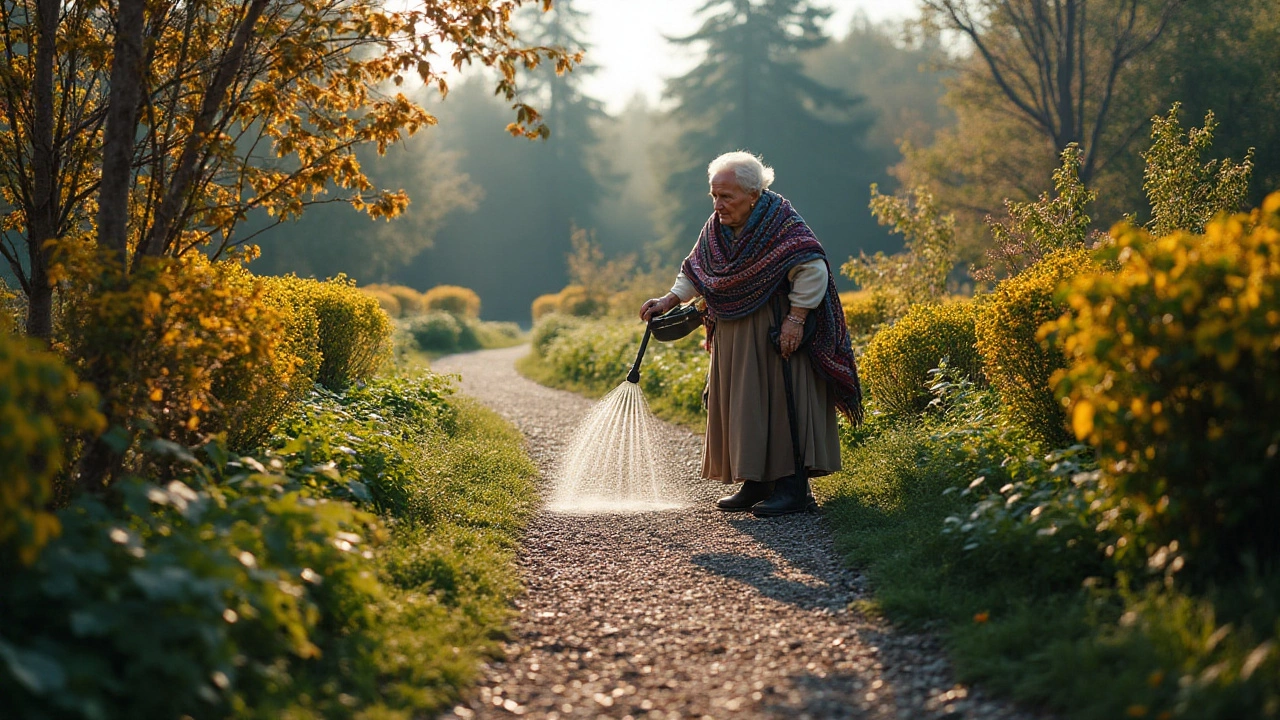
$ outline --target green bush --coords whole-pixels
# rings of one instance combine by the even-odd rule
[[[643,334],[643,326],[629,320],[594,320],[551,314],[534,326],[532,333],[533,352],[517,366],[521,371],[542,383],[599,396],[613,389],[627,377]],[[702,346],[703,334],[695,332],[676,342],[666,343],[650,340],[640,371],[640,382],[652,410],[660,416],[692,426],[701,425],[705,417],[701,396],[705,389],[710,357]]]
[[[519,325],[513,322],[489,321],[480,321],[475,324],[474,330],[478,346],[484,348],[496,348],[509,347],[521,344],[524,340],[524,334]]]
[[[381,379],[340,396],[321,391],[281,427],[300,430],[296,444],[281,434],[282,448],[256,457],[231,456],[221,444],[209,443],[196,455],[173,443],[153,442],[143,450],[167,456],[186,469],[180,478],[162,487],[129,479],[112,487],[104,503],[85,496],[60,514],[65,531],[27,568],[9,568],[0,589],[0,694],[15,717],[414,717],[435,715],[473,681],[480,659],[494,653],[518,585],[514,552],[522,527],[536,505],[535,469],[521,451],[518,432],[489,412],[451,400],[448,379],[428,374],[416,379]],[[387,513],[385,525],[339,498]]]
[[[1091,219],[1087,211],[1096,199],[1096,193],[1087,189],[1080,177],[1084,155],[1078,145],[1072,142],[1061,153],[1061,165],[1053,174],[1054,191],[1042,193],[1035,202],[1016,202],[1005,199],[1006,217],[1000,220],[987,219],[993,246],[986,251],[986,267],[975,269],[974,278],[983,283],[993,283],[998,278],[1015,276],[1038,263],[1047,255],[1055,251],[1084,248],[1089,242]]]
[[[872,419],[845,446],[844,471],[813,481],[839,548],[868,578],[877,592],[862,608],[885,613],[901,626],[941,628],[960,679],[1073,718],[1161,717],[1224,720],[1267,716],[1280,697],[1280,637],[1275,634],[1280,611],[1280,578],[1275,574],[1242,576],[1200,597],[1144,582],[1145,564],[1107,558],[1097,546],[1117,543],[1114,529],[1096,530],[1109,511],[1099,505],[1097,464],[1079,447],[1047,454],[1016,425],[1003,422],[993,391],[976,389],[960,380],[937,377],[935,387],[945,411],[920,423],[892,424]]]
[[[947,295],[948,278],[958,259],[956,244],[954,215],[941,211],[933,194],[922,186],[891,196],[880,195],[877,185],[872,184],[870,209],[880,225],[887,225],[904,237],[904,251],[887,257],[881,251],[871,258],[862,253],[859,258],[851,258],[841,266],[841,272],[856,282],[862,290],[878,297],[884,304],[888,318],[894,320],[905,315],[915,305],[941,302]]]
[[[551,313],[541,317],[532,329],[531,336],[531,344],[533,352],[540,357],[545,357],[550,344],[563,333],[570,331],[582,325],[583,320],[558,313]]]
[[[283,422],[273,444],[275,453],[301,467],[329,467],[327,474],[308,477],[306,486],[327,497],[346,500],[385,516],[418,520],[430,518],[431,510],[425,495],[426,480],[421,473],[428,462],[421,436],[425,429],[439,428],[449,433],[455,427],[454,412],[447,400],[454,390],[445,376],[429,374],[413,380],[377,378],[360,388],[338,395],[318,388]]]
[[[1175,103],[1167,115],[1152,118],[1151,147],[1141,155],[1146,162],[1143,187],[1152,210],[1152,216],[1146,227],[1154,235],[1165,235],[1181,229],[1201,234],[1208,222],[1220,213],[1229,213],[1244,209],[1253,169],[1253,149],[1249,150],[1241,163],[1237,165],[1229,160],[1212,160],[1201,164],[1201,156],[1210,149],[1217,124],[1213,112],[1207,112],[1202,129],[1193,128],[1184,134],[1178,115],[1181,107],[1180,103]]]
[[[929,370],[936,368],[944,358],[951,368],[962,373],[979,385],[985,384],[980,357],[974,345],[974,325],[977,308],[972,301],[955,301],[943,304],[915,305],[894,324],[881,330],[873,337],[860,361],[860,369],[871,399],[881,411],[892,417],[913,417],[924,411],[933,397],[929,389]]]
[[[448,312],[440,311],[431,311],[410,322],[408,330],[416,345],[424,352],[439,353],[447,353],[479,349],[481,345],[472,321]]]
[[[639,345],[643,329],[635,323],[611,323],[595,322],[584,324],[569,332],[561,334],[545,348],[545,357],[563,380],[597,388],[611,388],[626,377]],[[658,342],[651,342],[650,349],[657,350]]]
[[[1009,416],[1047,443],[1059,447],[1070,444],[1064,409],[1056,400],[1049,384],[1051,375],[1066,364],[1062,351],[1040,337],[1038,333],[1044,324],[1058,318],[1066,308],[1066,303],[1054,296],[1060,285],[1075,276],[1097,268],[1090,253],[1081,246],[1051,251],[1040,261],[1023,272],[1000,283],[983,305],[977,320],[977,347],[981,354],[984,372],[999,393],[1002,404]]]
[[[1118,273],[1092,273],[1075,278],[1068,289],[1071,310],[1056,326],[1072,365],[1055,376],[1056,390],[1069,402],[1074,433],[1098,449],[1117,518],[1124,522],[1130,548],[1145,552],[1152,566],[1176,571],[1188,556],[1202,571],[1237,573],[1245,556],[1271,569],[1280,553],[1280,526],[1272,517],[1280,502],[1280,361],[1280,195],[1269,196],[1261,210],[1209,223],[1203,235],[1181,232],[1155,239],[1132,227],[1118,227],[1109,256],[1122,266]]]
[[[266,716],[292,693],[316,692],[305,681],[307,667],[317,663],[342,663],[346,633],[371,623],[370,608],[382,595],[353,543],[369,536],[371,518],[340,503],[317,503],[294,491],[278,492],[283,477],[250,473],[236,478],[234,489],[194,488],[175,480],[166,489],[132,481],[119,484],[125,508],[114,510],[86,496],[61,514],[65,534],[50,544],[20,582],[6,582],[0,592],[0,653],[6,661],[0,684],[8,709],[20,717],[140,717],[223,716],[251,709]]]
[[[30,346],[28,340],[0,330],[0,429],[0,523],[0,568],[16,560],[29,565],[42,548],[59,530],[58,520],[48,509],[53,499],[54,481],[63,471],[69,455],[65,435],[80,432],[98,433],[104,429],[104,419],[97,410],[97,395],[92,387],[82,386],[74,374],[58,357]]]

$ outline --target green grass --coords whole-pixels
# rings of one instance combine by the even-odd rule
[[[422,473],[429,486],[430,522],[393,525],[390,540],[378,554],[379,576],[390,590],[376,638],[378,668],[387,679],[382,686],[388,708],[401,706],[428,713],[441,709],[474,680],[479,660],[497,653],[510,615],[510,601],[520,589],[515,562],[519,536],[536,506],[535,468],[522,450],[522,438],[515,429],[492,412],[464,399],[453,401],[458,410],[456,431],[450,436],[436,438]]]

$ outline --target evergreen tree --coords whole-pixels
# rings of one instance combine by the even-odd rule
[[[868,212],[869,186],[877,170],[863,145],[872,119],[859,98],[816,81],[804,72],[800,55],[828,42],[819,25],[831,13],[808,0],[708,0],[697,12],[706,18],[698,32],[670,40],[680,46],[706,48],[702,62],[687,74],[668,82],[667,95],[677,103],[672,115],[682,131],[673,157],[668,160],[666,234],[660,249],[671,258],[686,254],[712,209],[707,198],[706,164],[722,152],[741,149],[756,153],[777,170],[776,190],[791,199],[835,258],[868,246],[868,240],[884,236]]]
[[[544,110],[544,120],[551,132],[537,158],[538,174],[550,181],[543,186],[546,195],[543,216],[548,233],[568,239],[573,227],[595,226],[593,209],[601,195],[600,180],[612,180],[590,166],[589,159],[598,139],[594,126],[605,117],[600,101],[582,92],[581,83],[598,68],[585,59],[571,72],[557,75],[551,66],[537,68],[525,85]],[[587,14],[576,7],[576,0],[557,0],[550,11],[540,12],[532,8],[530,27],[521,34],[527,41],[537,45],[564,48],[567,52],[590,51],[585,39]]]

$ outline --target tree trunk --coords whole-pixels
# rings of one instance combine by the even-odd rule
[[[145,25],[145,0],[120,0],[117,18],[117,29],[110,80],[110,92],[103,136],[103,162],[100,186],[98,219],[99,247],[105,251],[107,262],[120,264],[119,269],[128,272],[127,236],[128,202],[131,185],[131,173],[143,80],[143,41]]]
[[[99,192],[98,235],[99,254],[103,263],[100,276],[103,288],[119,282],[127,282],[128,262],[128,204],[132,178],[132,164],[143,79],[143,41],[145,25],[145,0],[120,0],[110,82],[111,86],[103,135],[103,166]],[[107,487],[120,468],[122,455],[100,436],[88,442],[77,466],[76,481],[81,492],[99,493]],[[110,381],[102,356],[95,356],[95,348],[86,348],[84,379],[98,386]],[[133,428],[127,427],[127,411],[115,405],[108,396],[102,409],[111,431],[121,428],[131,436]]]
[[[30,276],[26,330],[29,336],[49,341],[52,335],[52,290],[48,275],[50,249],[47,243],[57,237],[58,197],[55,181],[58,164],[54,146],[54,72],[57,32],[59,20],[59,0],[39,0],[37,7],[37,38],[34,56],[32,141],[32,203],[27,221]]]
[[[52,339],[52,321],[53,289],[49,281],[46,268],[42,266],[38,268],[32,263],[31,281],[27,299],[26,334],[33,338],[38,338],[47,342]]]

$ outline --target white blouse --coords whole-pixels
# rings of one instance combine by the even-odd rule
[[[828,269],[822,257],[794,266],[788,273],[788,279],[792,285],[788,297],[792,307],[810,309],[815,308],[822,303],[828,284]],[[682,303],[686,303],[698,296],[696,288],[683,272],[679,272],[670,291],[678,297]]]

